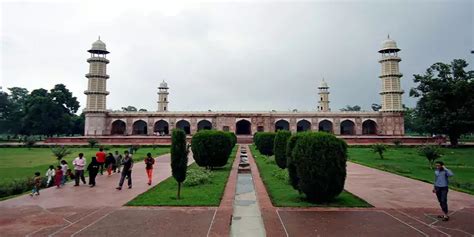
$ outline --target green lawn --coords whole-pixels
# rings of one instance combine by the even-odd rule
[[[394,148],[388,148],[384,155],[384,160],[380,159],[378,154],[372,152],[371,148],[349,148],[349,160],[353,162],[365,165],[371,167],[431,183],[434,181],[434,170],[430,169],[429,164],[426,158],[418,155],[417,148]],[[449,148],[442,148],[443,156],[439,160],[444,162],[447,168],[451,169],[455,175],[450,180],[450,188],[464,192],[474,194],[474,148],[459,148],[455,149]]]
[[[294,190],[288,181],[287,170],[280,169],[276,164],[273,157],[268,157],[260,154],[254,145],[251,145],[250,148],[258,167],[262,179],[274,206],[285,207],[313,207],[317,206],[330,207],[370,207],[372,206],[363,200],[348,192],[344,191],[337,197],[332,202],[319,204],[310,203],[305,200],[304,194],[299,194],[298,191]]]
[[[232,166],[233,161],[236,155],[237,149],[237,145],[233,150],[229,158],[227,165],[221,168],[217,168],[212,171],[211,182],[195,186],[182,186],[181,193],[181,199],[177,200],[177,183],[173,177],[170,177],[146,192],[138,196],[127,204],[130,206],[217,206],[220,204],[222,197]],[[205,169],[198,166],[195,163],[188,167],[188,169]]]
[[[32,177],[36,171],[39,171],[43,176],[49,165],[59,165],[56,159],[49,148],[0,148],[0,185],[4,182],[8,182],[14,179],[23,179],[27,177]],[[89,163],[91,158],[99,150],[96,148],[70,148],[74,152],[65,158],[68,162],[70,168],[72,169],[72,161],[81,151],[84,155]],[[134,156],[134,160],[143,160],[147,152],[149,152],[156,156],[169,153],[170,149],[168,145],[164,147],[159,147],[155,149],[151,148],[140,148]],[[128,148],[126,147],[111,147],[110,150],[106,150],[107,153],[117,150],[122,153]]]

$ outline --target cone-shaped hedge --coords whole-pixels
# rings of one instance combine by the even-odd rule
[[[273,152],[274,150],[276,164],[282,169],[285,169],[287,166],[287,156],[286,151],[288,140],[291,136],[291,132],[286,130],[279,130],[276,134],[274,141],[274,145]]]
[[[210,130],[202,130],[192,136],[192,142],[191,147],[193,154],[194,160],[199,166],[208,168],[219,167],[226,165],[229,157],[231,153],[233,147],[232,145],[231,136],[222,131]]]
[[[296,144],[298,138],[302,136],[305,133],[298,133],[293,135],[288,139],[287,144],[286,152],[287,162],[287,166],[289,177],[290,184],[291,184],[294,189],[300,191],[298,184],[299,180],[294,162],[292,156],[292,152]]]
[[[275,133],[271,132],[259,132],[254,135],[254,142],[257,148],[261,154],[269,156],[273,155],[273,149],[274,145]]]
[[[171,156],[171,161],[172,175],[178,183],[178,200],[180,197],[181,183],[185,181],[186,177],[187,164],[188,160],[188,153],[189,151],[186,142],[186,135],[184,131],[180,129],[174,129],[172,132]]]
[[[342,139],[338,139],[333,135],[327,133],[319,132],[317,133],[306,133],[298,137],[292,152],[292,163],[295,165],[298,178],[298,187],[306,196],[309,202],[325,202],[331,200],[343,191],[346,175],[347,145]]]

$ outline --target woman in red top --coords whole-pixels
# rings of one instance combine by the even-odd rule
[[[57,166],[56,171],[55,169],[55,174],[54,178],[55,184],[57,187],[57,188],[61,188],[60,187],[62,181],[63,173],[62,168],[61,166]]]
[[[149,182],[148,181],[148,185],[151,185],[152,179],[153,170],[153,166],[155,162],[154,158],[152,158],[151,153],[147,153],[147,158],[145,159],[146,169],[147,174]]]

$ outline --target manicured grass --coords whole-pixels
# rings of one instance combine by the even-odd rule
[[[351,193],[344,191],[331,202],[318,204],[311,203],[305,200],[304,194],[300,194],[289,184],[287,170],[280,169],[276,164],[273,157],[268,157],[260,154],[254,145],[251,145],[250,148],[259,170],[262,179],[274,206],[285,207],[371,207],[371,205]]]
[[[430,169],[429,164],[426,158],[418,155],[417,148],[400,147],[402,148],[389,147],[384,154],[384,160],[380,159],[378,154],[372,152],[371,148],[349,148],[349,160],[353,162],[400,175],[431,183],[434,181],[434,170]],[[455,175],[450,180],[450,188],[464,192],[474,194],[474,148],[442,148],[443,156],[437,160],[444,161],[447,168],[453,171]]]
[[[23,179],[27,177],[34,177],[34,172],[39,171],[43,176],[50,164],[56,166],[59,164],[49,148],[0,148],[0,185],[5,182],[8,182],[14,179]],[[159,147],[155,149],[151,148],[140,148],[133,156],[135,161],[143,160],[147,152],[149,152],[156,156],[169,153],[170,149],[169,145],[164,147]],[[81,151],[84,155],[89,163],[91,158],[98,150],[98,148],[71,148],[72,153],[65,158],[68,162],[69,167],[73,169],[72,161]],[[106,150],[107,153],[117,151],[122,153],[129,148],[127,147],[111,147],[110,150]]]
[[[219,206],[232,166],[237,150],[237,145],[233,150],[229,158],[227,165],[221,168],[216,168],[212,171],[211,182],[195,186],[182,186],[181,191],[181,199],[177,200],[177,191],[178,185],[174,178],[170,177],[146,192],[138,196],[127,204],[130,206]],[[194,163],[187,168],[190,169],[205,169]]]

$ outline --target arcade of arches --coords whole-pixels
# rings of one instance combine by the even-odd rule
[[[110,127],[110,135],[157,135],[161,136],[170,134],[171,129],[178,128],[184,130],[186,134],[192,134],[201,130],[206,130],[215,129],[234,132],[238,135],[252,135],[254,132],[286,130],[294,132],[311,131],[323,131],[340,135],[379,135],[378,125],[374,120],[370,119],[360,120],[356,123],[351,119],[344,119],[338,124],[328,119],[322,119],[313,123],[309,120],[305,119],[296,120],[280,119],[274,121],[272,129],[268,129],[268,125],[262,124],[255,124],[247,119],[236,120],[235,124],[217,125],[212,122],[213,120],[203,119],[197,120],[180,119],[174,124],[168,120],[161,119],[150,124],[150,128],[143,118],[132,122],[132,126],[127,126],[126,119],[116,119],[111,122]]]

